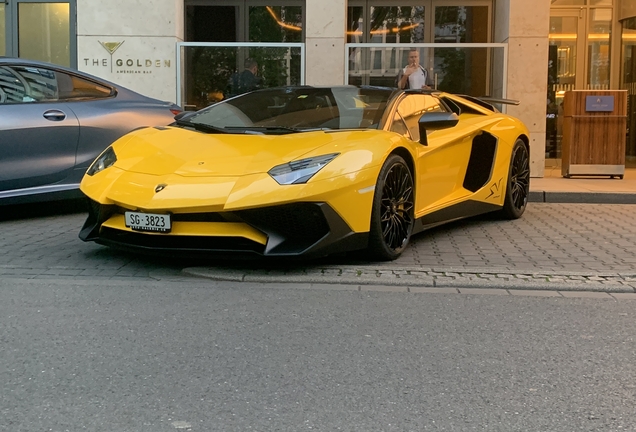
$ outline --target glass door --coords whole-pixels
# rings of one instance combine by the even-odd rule
[[[458,50],[451,48],[438,48],[430,51],[430,57],[433,61],[429,65],[435,88],[453,93],[466,94],[478,96],[491,95],[489,80],[490,75],[491,53],[488,48],[475,48],[468,50]],[[490,41],[491,21],[490,1],[459,1],[455,3],[447,0],[434,0],[433,5],[434,24],[431,28],[432,32],[432,40],[436,43],[486,43]]]
[[[5,25],[6,17],[6,6],[4,3],[0,3],[0,56],[6,56],[6,23]]]
[[[74,18],[76,14],[76,0],[47,2],[40,0],[5,0],[0,6],[0,55],[4,55],[52,63],[69,67],[76,67],[77,63],[76,40],[76,27]]]
[[[22,58],[47,62],[67,66],[71,66],[70,39],[70,3],[41,3],[19,2],[17,11],[18,27],[18,55]]]
[[[636,17],[627,19],[622,22],[622,40],[621,77],[620,88],[628,91],[628,131],[626,143],[626,167],[632,168],[636,168]]]
[[[558,165],[558,161],[561,157],[561,147],[563,116],[563,109],[562,104],[565,91],[584,88],[585,82],[585,54],[586,26],[586,9],[552,9],[550,19],[547,103],[546,126],[546,147],[545,154],[547,166]]]
[[[235,78],[242,73],[249,73],[262,87],[273,87],[289,83],[299,83],[301,66],[300,49],[280,49],[240,46],[236,44],[263,43],[302,43],[304,39],[304,0],[184,0],[186,42],[194,43],[182,53],[184,59],[183,86],[184,97],[181,102],[187,109],[199,109],[221,100],[234,92],[233,88],[237,86]],[[256,71],[251,71],[255,65]]]

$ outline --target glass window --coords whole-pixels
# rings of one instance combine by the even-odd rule
[[[0,56],[6,55],[6,27],[5,29],[6,11],[5,13],[6,5],[4,4],[0,4]]]
[[[621,62],[622,66],[621,77],[621,89],[627,90],[628,94],[628,116],[626,148],[626,166],[631,167],[636,166],[636,18],[631,18],[626,20],[622,21],[622,57]]]
[[[377,52],[378,48],[351,47],[349,51],[348,83],[396,87],[398,72],[408,64],[409,44],[420,43],[489,43],[491,38],[492,13],[492,2],[488,0],[466,0],[464,6],[437,6],[443,0],[400,0],[405,6],[390,5],[391,0],[349,0],[347,23],[348,41],[357,43],[390,44],[403,44],[405,48],[390,47],[382,50],[381,56]],[[481,95],[490,93],[493,62],[492,49],[475,47],[458,49],[441,47],[420,49],[420,65],[427,70],[427,85],[441,90]]]
[[[550,19],[550,32],[549,36],[550,54],[550,77],[554,81],[550,84],[569,84],[574,85],[576,72],[578,25],[578,17],[562,16],[552,16]]]
[[[109,97],[112,93],[112,89],[103,85],[74,76],[59,72],[55,72],[57,85],[57,99],[64,100],[93,99]]]
[[[435,7],[435,43],[488,43],[489,25],[489,10],[488,6],[441,6]]]
[[[372,6],[369,8],[370,18],[369,38],[374,42],[395,43],[420,43],[425,42],[424,25],[425,11],[423,6]]]
[[[333,88],[298,88],[290,90],[277,88],[244,94],[213,105],[193,115],[189,120],[193,125],[204,125],[216,127],[224,127],[254,128],[262,132],[275,134],[292,132],[284,128],[326,128],[341,129],[377,127],[392,91],[381,89],[362,89],[342,87]]]
[[[551,6],[563,6],[580,5],[584,5],[586,4],[586,0],[552,0],[551,2]]]
[[[186,41],[209,42],[236,42],[239,38],[239,31],[238,27],[239,19],[239,6],[186,5],[185,9],[186,35]]]
[[[411,137],[405,124],[403,119],[400,115],[399,113],[395,113],[391,126],[390,130],[408,138],[411,139]]]
[[[18,3],[18,24],[19,56],[25,58],[53,63],[70,67],[70,3]]]
[[[187,41],[196,42],[299,42],[303,42],[304,0],[284,0],[270,3],[258,0],[184,0],[185,6],[185,35]]]
[[[468,50],[442,49],[435,49],[433,69],[436,75],[439,89],[454,93],[463,93],[479,95],[488,93],[488,80],[489,54],[487,49],[476,48]],[[486,43],[489,39],[489,6],[436,6],[435,12],[434,43]]]
[[[11,68],[7,67],[0,68],[0,99],[5,103],[23,103],[64,100],[104,98],[110,96],[112,89],[93,82],[67,74],[46,69],[20,66]]]
[[[249,8],[249,40],[257,42],[302,42],[302,6],[253,6]]]
[[[589,53],[588,64],[588,88],[593,89],[609,89],[610,73],[610,41],[612,21],[612,9],[596,9],[590,9],[589,20],[588,53]]]
[[[364,8],[360,6],[353,7],[348,7],[347,20],[347,43],[358,43],[362,42],[362,38],[364,31],[364,21],[363,12]]]
[[[10,69],[5,67],[0,67],[0,103],[22,103],[27,95],[26,86],[24,82],[19,75],[18,75]]]

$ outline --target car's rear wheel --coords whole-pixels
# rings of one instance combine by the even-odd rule
[[[529,164],[529,156],[527,147],[522,140],[517,140],[513,147],[506,190],[504,205],[501,211],[501,216],[507,219],[518,219],[524,212],[527,204],[529,192],[530,171]]]
[[[403,158],[397,155],[391,155],[385,162],[381,170],[376,183],[372,211],[368,250],[370,258],[384,261],[397,259],[408,244],[414,224],[414,198],[413,175]]]

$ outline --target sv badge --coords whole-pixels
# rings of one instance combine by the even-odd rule
[[[496,199],[500,198],[501,194],[501,185],[503,178],[501,178],[498,182],[494,183],[490,186],[490,194],[485,198],[488,199]]]

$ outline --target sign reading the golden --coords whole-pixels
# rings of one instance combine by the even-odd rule
[[[116,141],[96,159],[82,180],[81,189],[91,202],[89,216],[80,233],[81,239],[109,246],[155,253],[232,254],[279,257],[319,257],[338,252],[363,251],[370,260],[394,260],[403,252],[414,234],[447,221],[490,212],[508,219],[520,218],[526,208],[529,189],[529,131],[520,121],[499,111],[494,105],[515,101],[478,99],[430,90],[400,90],[356,86],[322,87],[302,86],[264,89],[237,96],[195,112],[179,113],[171,126],[139,129]]]

